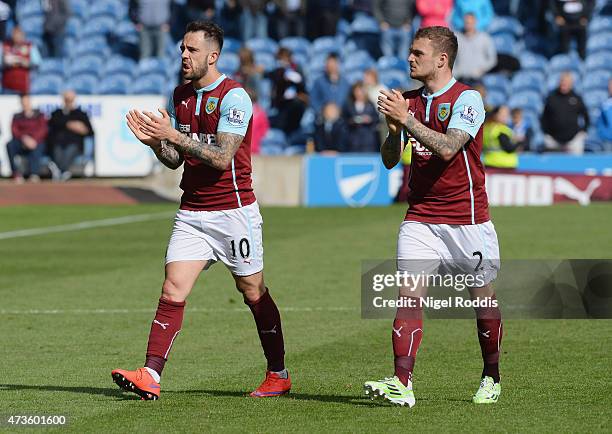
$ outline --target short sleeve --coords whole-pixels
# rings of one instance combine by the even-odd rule
[[[252,116],[253,109],[251,100],[246,91],[242,88],[235,88],[227,92],[221,101],[220,110],[221,113],[218,125],[217,132],[227,132],[245,136],[247,131],[249,122]]]
[[[448,129],[452,128],[461,130],[467,132],[473,138],[475,138],[485,119],[485,110],[481,95],[476,90],[466,90],[460,94],[453,107],[450,121],[449,122]]]
[[[174,105],[174,98],[172,94],[168,99],[166,108],[168,113],[170,117],[172,126],[176,129],[176,113]]]

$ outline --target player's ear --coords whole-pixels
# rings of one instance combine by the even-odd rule
[[[443,68],[445,64],[449,63],[448,62],[448,57],[447,53],[443,53],[445,52],[441,53],[438,59],[438,68]]]
[[[213,51],[209,53],[208,59],[209,65],[216,63],[219,57],[219,52],[217,51]]]

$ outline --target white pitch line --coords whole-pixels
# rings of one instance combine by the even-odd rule
[[[170,217],[175,212],[162,212],[158,213],[142,214],[121,217],[89,221],[85,221],[77,223],[53,226],[27,229],[4,232],[0,232],[0,240],[40,235],[88,229],[100,227],[105,227],[160,219]]]
[[[95,314],[119,314],[154,313],[155,309],[71,309],[67,310],[63,309],[32,309],[20,310],[0,309],[0,315],[63,315],[82,314],[86,315]],[[359,311],[358,307],[327,306],[329,307],[289,307],[281,308],[280,311],[285,312],[340,312]],[[216,313],[245,312],[249,311],[247,307],[225,308],[219,308],[187,307],[186,312],[203,313]]]

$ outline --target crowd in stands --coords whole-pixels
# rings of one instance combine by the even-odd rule
[[[409,79],[407,58],[410,42],[418,27],[436,25],[449,26],[457,33],[459,49],[453,75],[482,91],[490,114],[487,119],[494,148],[522,151],[583,153],[612,150],[612,105],[610,101],[612,86],[612,1],[600,0],[131,0],[0,0],[0,37],[4,40],[2,55],[2,92],[6,94],[58,94],[69,88],[81,94],[168,94],[180,80],[178,44],[187,22],[194,20],[215,20],[224,28],[225,42],[218,69],[243,83],[257,105],[255,148],[265,154],[290,154],[308,151],[333,152],[375,152],[385,135],[384,122],[375,110],[377,93],[383,88],[410,89],[421,85]]]

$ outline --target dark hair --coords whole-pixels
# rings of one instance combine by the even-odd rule
[[[451,30],[446,27],[438,26],[420,28],[416,33],[414,39],[426,38],[432,41],[435,50],[439,53],[446,53],[448,57],[450,70],[452,70],[457,54],[458,48],[458,44],[456,36]]]
[[[328,54],[327,59],[333,59],[338,60],[339,58],[339,54],[337,52],[333,52],[333,51],[329,53]]]
[[[212,39],[216,41],[219,47],[220,52],[223,46],[224,33],[222,28],[213,22],[209,21],[194,21],[187,24],[186,28],[185,33],[202,31],[205,35],[205,39]]]

